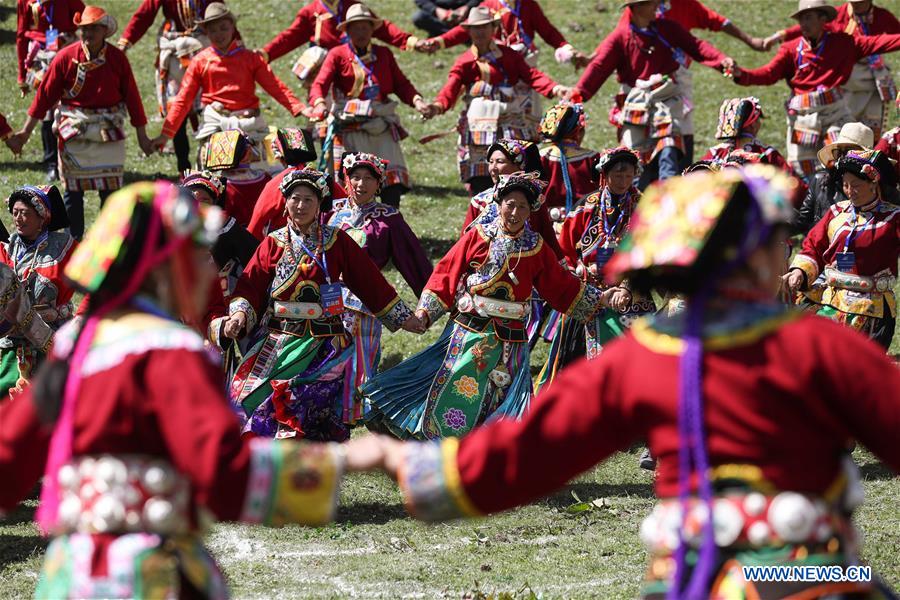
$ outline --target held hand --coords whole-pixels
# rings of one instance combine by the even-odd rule
[[[793,294],[799,291],[803,285],[804,281],[804,276],[803,272],[797,269],[791,269],[789,272],[782,276],[782,282],[783,286],[789,293]]]
[[[590,62],[590,58],[583,53],[576,50],[573,55],[571,62],[576,70],[580,70],[586,67]]]
[[[757,37],[751,37],[748,42],[748,46],[750,46],[753,50],[758,51],[764,51],[768,49],[766,42],[767,40]]]
[[[417,41],[414,47],[415,51],[422,52],[427,54],[431,54],[435,52],[439,49],[439,44],[435,39],[431,38],[430,39],[422,40]]]
[[[18,82],[18,86],[20,93],[20,97],[25,98],[30,91],[32,87],[26,82]]]
[[[720,68],[724,76],[728,78],[734,78],[735,72],[738,68],[736,63],[733,58],[729,57],[725,57],[720,64]]]
[[[309,119],[313,118],[314,111],[313,107],[306,105],[301,112],[302,113],[300,114]]]
[[[781,34],[779,31],[763,40],[763,50],[767,51],[781,41]]]
[[[153,140],[152,140],[144,133],[140,132],[137,134],[139,146],[145,155],[149,157],[153,154],[154,150]]]
[[[241,311],[230,316],[224,326],[224,332],[225,336],[231,339],[239,339],[241,333],[244,329],[246,325],[247,317],[245,313]]]
[[[419,320],[422,325],[422,332],[426,331],[430,327],[431,323],[430,318],[427,312],[423,309],[417,309],[414,313]]]
[[[621,287],[612,288],[613,292],[609,299],[609,306],[619,312],[625,312],[631,304],[632,299],[632,295],[630,291]]]
[[[17,157],[21,154],[22,148],[24,144],[22,140],[16,133],[7,138],[4,142],[13,154],[13,155]]]
[[[558,85],[554,93],[555,97],[565,100],[569,100],[573,95],[573,88],[572,88],[566,86]]]
[[[315,122],[324,120],[326,116],[327,112],[326,105],[323,103],[319,103],[312,108],[312,111],[310,116],[310,120]]]
[[[401,326],[403,330],[413,333],[420,334],[424,333],[426,328],[418,316],[414,315],[410,315],[404,322]]]
[[[396,473],[401,462],[405,443],[379,434],[372,434],[354,439],[345,444],[346,456],[346,469],[351,472],[381,470],[396,479]]]
[[[168,141],[168,138],[164,135],[161,134],[149,142],[151,145],[150,150],[151,154],[154,151],[161,153]]]

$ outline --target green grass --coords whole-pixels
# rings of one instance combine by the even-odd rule
[[[629,598],[636,596],[646,557],[637,538],[638,525],[652,503],[651,475],[636,468],[636,451],[617,455],[548,500],[486,520],[428,526],[406,518],[395,486],[379,475],[349,477],[343,490],[337,523],[317,530],[292,527],[276,530],[226,524],[215,527],[208,540],[238,597],[436,597],[512,596]],[[414,141],[422,135],[451,128],[457,115],[449,114],[423,124],[410,109],[402,106],[400,115],[412,135],[403,144],[416,189],[404,198],[403,212],[435,261],[457,238],[468,201],[457,179],[454,138],[447,137],[423,147]],[[867,500],[857,519],[866,539],[865,556],[894,587],[900,587],[900,509],[896,500],[900,484],[868,454],[858,450],[856,457],[865,469]],[[785,84],[751,89],[739,88],[714,71],[694,65],[697,153],[712,144],[716,112],[723,98],[753,93],[761,98],[769,116],[759,137],[783,148]],[[44,545],[30,521],[36,501],[30,500],[0,523],[0,599],[32,595]],[[594,0],[542,0],[549,17],[579,49],[589,53],[618,20],[617,0],[600,0],[610,10],[597,13]],[[291,21],[299,2],[232,0],[243,36],[250,46],[260,47]],[[786,25],[796,3],[786,0],[709,0],[709,4],[753,34],[763,36]],[[0,10],[0,108],[16,127],[24,120],[27,103],[16,91],[13,37],[15,14],[9,1]],[[428,56],[398,53],[398,61],[425,97],[434,97],[459,49]],[[0,193],[6,194],[18,185],[42,181],[39,134],[35,133],[21,162],[14,162],[6,149],[0,149]],[[604,148],[614,143],[614,130],[605,122],[615,85],[611,80],[587,106],[589,117],[586,146]],[[150,116],[156,114],[152,75],[154,41],[150,35],[129,53]],[[141,157],[132,136],[129,141],[128,178],[136,180],[174,172],[174,156]],[[422,338],[405,333],[385,335],[383,364],[392,365],[436,339],[437,328]],[[701,33],[745,66],[762,65],[773,54],[755,53],[728,36]],[[409,29],[412,0],[375,0],[375,10]],[[577,77],[570,67],[556,65],[545,45],[539,63],[561,83],[574,84]],[[584,501],[606,498],[604,506],[575,517],[565,513],[574,492]],[[105,4],[124,26],[138,0],[111,0]],[[270,124],[289,124],[292,119],[268,97],[262,104]],[[287,56],[274,64],[275,72],[297,89],[289,70],[293,58]],[[409,302],[413,296],[393,270],[388,275]],[[543,343],[534,354],[533,366],[538,366],[547,355]],[[879,3],[900,14],[900,0],[884,0]],[[88,223],[96,213],[96,197],[88,197]],[[152,118],[148,133],[155,136],[161,124]],[[900,340],[895,338],[893,353],[900,353]],[[900,67],[894,56],[888,62]]]

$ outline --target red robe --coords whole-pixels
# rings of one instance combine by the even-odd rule
[[[29,40],[45,43],[47,30],[51,25],[50,18],[52,14],[52,27],[61,33],[74,34],[76,28],[73,21],[75,13],[83,12],[85,6],[82,0],[54,0],[50,2],[39,3],[32,0],[17,0],[16,52],[17,60],[17,83],[23,83],[26,79],[26,60],[28,53]]]
[[[489,73],[487,84],[513,86],[520,81],[528,83],[534,90],[548,98],[552,97],[556,82],[543,72],[527,64],[521,54],[502,44],[497,44],[493,47],[503,55],[498,61],[480,60],[474,46],[460,55],[452,66],[446,82],[437,95],[435,101],[445,112],[453,107],[462,92],[476,82],[485,80],[483,69]]]
[[[159,11],[162,10],[164,18],[171,25],[171,31],[186,32],[197,27],[195,21],[203,17],[206,7],[213,0],[196,0],[188,2],[184,0],[143,0],[135,12],[122,33],[119,43],[129,47],[135,45],[146,33],[153,23]]]
[[[599,307],[599,297],[595,289],[587,286],[563,267],[557,257],[537,234],[526,228],[520,235],[516,243],[523,245],[522,251],[510,251],[507,260],[490,279],[479,284],[473,284],[469,275],[488,260],[492,235],[497,234],[498,224],[494,222],[487,225],[476,225],[464,233],[460,239],[437,264],[425,287],[418,307],[427,309],[432,323],[445,311],[455,306],[458,288],[462,285],[470,293],[521,303],[531,301],[533,289],[553,308],[584,321]],[[523,327],[524,321],[509,323],[510,328]]]
[[[359,65],[359,58],[349,44],[342,44],[331,49],[312,85],[309,98],[311,105],[328,97],[328,92],[333,88],[340,91],[346,98],[360,98],[364,88],[368,83],[366,75]],[[400,68],[388,47],[372,44],[368,56],[374,57],[374,61],[363,59],[368,69],[372,71],[372,81],[379,86],[378,100],[385,102],[389,100],[388,96],[393,93],[409,106],[413,106],[415,98],[419,93]]]
[[[356,0],[338,0],[326,3],[326,0],[312,0],[298,11],[292,24],[269,42],[263,49],[267,54],[270,63],[306,43],[330,49],[341,44],[343,35],[336,27],[344,18],[349,7],[360,2]],[[385,19],[382,26],[373,32],[373,37],[396,47],[406,50],[413,50],[418,38],[402,30],[391,22]],[[335,18],[338,13],[341,18]]]
[[[237,420],[223,393],[221,370],[206,351],[202,337],[182,324],[144,313],[115,313],[101,322],[82,368],[73,425],[72,458],[90,455],[139,455],[164,460],[189,481],[188,515],[190,532],[198,532],[198,508],[203,507],[218,519],[270,523],[305,522],[299,513],[314,507],[312,502],[296,495],[334,492],[335,477],[326,475],[311,491],[306,486],[317,477],[315,465],[291,458],[290,454],[307,449],[315,451],[329,447],[246,439],[241,439]],[[39,417],[31,387],[22,395],[0,404],[0,473],[6,483],[0,487],[0,510],[10,511],[35,486],[44,471],[52,429]],[[109,550],[118,537],[115,533],[92,534],[93,556],[79,556],[76,567],[81,577],[102,578],[110,575]],[[72,345],[72,328],[58,332],[55,346]],[[282,461],[283,470],[266,470],[266,461]],[[313,520],[320,524],[328,519],[328,508]],[[50,359],[67,361],[67,351]],[[263,514],[255,508],[268,507]]]
[[[671,75],[680,67],[671,49],[654,37],[638,33],[626,25],[615,29],[598,45],[588,66],[575,86],[585,101],[591,98],[615,70],[619,79],[625,85],[634,86],[638,79],[647,80],[654,74]],[[652,23],[666,42],[675,48],[679,48],[692,58],[712,68],[718,68],[726,56],[710,44],[695,37],[675,22],[665,19],[657,19]]]
[[[285,201],[280,189],[280,185],[286,174],[292,170],[303,167],[288,167],[267,181],[258,196],[247,228],[249,232],[261,241],[267,234],[285,226],[287,222],[285,211]],[[339,184],[332,181],[331,186],[332,199],[347,197],[347,191]]]
[[[842,201],[832,206],[822,219],[811,229],[804,239],[800,253],[795,257],[793,265],[802,269],[807,277],[807,281],[811,284],[825,267],[835,262],[837,253],[843,252],[854,214],[858,223],[849,251],[855,254],[856,274],[870,277],[885,270],[896,276],[898,272],[898,258],[900,254],[900,207],[882,202],[874,212],[854,211],[849,201]]]
[[[841,325],[810,315],[776,313],[730,334],[707,338],[702,368],[706,442],[711,467],[728,464],[757,466],[776,489],[823,494],[841,474],[841,458],[851,440],[857,439],[895,471],[900,470],[900,448],[895,441],[900,422],[900,372],[879,347]],[[682,340],[662,333],[639,321],[628,334],[606,346],[598,358],[570,366],[533,402],[531,412],[520,421],[503,420],[480,428],[459,441],[444,439],[442,451],[416,465],[417,481],[405,478],[411,459],[426,452],[410,453],[399,471],[408,506],[420,517],[437,518],[495,512],[517,506],[549,494],[604,459],[644,438],[657,462],[655,487],[658,497],[677,497],[679,438],[677,420]],[[442,500],[449,501],[450,510],[438,508]]]
[[[782,43],[775,57],[768,64],[756,69],[742,69],[740,76],[735,78],[735,82],[741,85],[771,85],[782,79],[786,81],[794,95],[837,88],[848,81],[855,63],[869,55],[900,50],[900,34],[888,34],[872,36],[856,37],[843,32],[828,32],[819,43],[815,49],[811,49],[808,41],[802,37]],[[805,67],[798,70],[798,53],[801,43],[803,51],[801,62]]]
[[[294,301],[298,290],[311,282],[317,287],[327,282],[321,266],[313,261],[304,253],[298,252],[299,265],[296,269],[299,275],[287,284],[279,287],[273,295],[270,290],[276,269],[288,246],[286,239],[287,227],[267,235],[245,268],[232,296],[232,307],[240,300],[248,302],[253,314],[248,314],[248,330],[268,308],[270,300]],[[376,317],[382,317],[402,304],[397,294],[365,251],[347,234],[339,229],[320,225],[320,231],[325,232],[325,260],[332,283],[342,281]],[[296,238],[297,234],[292,232],[291,237]]]
[[[259,99],[256,93],[256,84],[260,85],[272,98],[288,110],[293,117],[299,115],[305,106],[273,72],[260,55],[244,47],[240,40],[234,40],[225,54],[212,47],[206,48],[193,57],[183,77],[178,95],[172,100],[162,128],[162,133],[171,139],[193,108],[196,95],[201,92],[201,104],[205,106],[218,101],[226,111],[236,111],[259,108]]]
[[[496,37],[497,41],[509,45],[522,44],[530,50],[535,48],[534,40],[537,34],[554,49],[564,46],[568,43],[563,35],[549,20],[536,0],[484,0],[480,6],[485,6],[500,17],[500,27]],[[462,26],[458,25],[436,38],[443,49],[469,42],[469,35]],[[518,17],[514,13],[517,9],[519,13]]]
[[[60,50],[51,62],[45,77],[38,88],[28,112],[31,117],[39,120],[62,99],[66,105],[90,109],[109,108],[124,103],[130,116],[132,125],[137,128],[147,125],[147,120],[138,88],[129,62],[124,52],[106,42],[101,52],[105,55],[105,63],[86,71],[80,91],[75,86],[79,62],[87,62],[87,57],[82,43],[74,43]],[[74,91],[74,96],[68,96]]]
[[[542,204],[540,208],[530,214],[528,224],[532,231],[538,233],[546,244],[558,258],[563,258],[563,253],[559,245],[555,231],[546,206]],[[473,221],[479,217],[492,202],[492,188],[473,196],[468,206],[462,229],[463,234],[469,229]]]
[[[581,198],[596,190],[598,176],[595,169],[599,156],[596,151],[570,145],[564,147],[566,152],[568,176],[573,190],[571,202],[572,206]],[[554,144],[544,142],[541,146],[541,159],[544,177],[549,182],[545,192],[544,204],[548,207],[566,207],[566,191],[562,166],[558,147]]]

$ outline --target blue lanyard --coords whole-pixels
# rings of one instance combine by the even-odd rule
[[[524,44],[529,50],[534,48],[533,39],[526,33],[523,22],[520,15],[521,9],[521,2],[524,0],[518,0],[516,8],[514,9],[504,0],[500,0],[501,4],[513,14],[517,22],[517,28]]]
[[[849,252],[850,247],[854,241],[874,220],[876,215],[873,208],[873,215],[862,226],[857,233],[857,219],[858,219],[856,207],[852,207],[852,213],[853,223],[849,233],[845,239],[844,248],[844,253]]]
[[[854,14],[854,18],[857,24],[863,32],[864,36],[869,37],[869,29],[867,25],[862,19],[855,16]],[[880,62],[881,58],[881,54],[876,54],[865,57],[870,66],[874,68]]]
[[[799,71],[812,63],[809,62],[804,62],[803,59],[805,38],[801,38],[799,45],[798,43],[797,70]],[[815,58],[817,62],[825,48],[825,44],[828,36],[828,32],[825,32],[820,42],[819,43],[815,53]]]
[[[482,56],[487,60],[499,71],[502,77],[501,85],[506,85],[509,83],[509,79],[505,70],[502,65],[494,56],[494,51],[492,50]],[[490,84],[490,81],[486,81],[485,83]]]
[[[619,203],[619,214],[614,224],[610,227],[608,221],[608,214],[607,210],[611,198],[611,194],[608,187],[605,188],[601,197],[600,207],[602,220],[602,225],[604,233],[604,247],[608,247],[611,239],[614,233],[619,227],[626,213],[626,204],[630,197],[630,193],[627,191]]]
[[[572,204],[574,197],[574,193],[568,168],[568,159],[565,152],[565,144],[559,142],[556,146],[560,153],[560,163],[566,195],[565,202],[566,214],[569,214],[572,210]]]
[[[323,272],[327,283],[331,285],[331,278],[328,270],[326,252],[324,246],[324,232],[322,232],[321,247],[322,247],[321,260],[318,258],[317,254],[311,251],[303,242],[301,237],[296,237],[297,241],[301,248],[320,268]],[[291,229],[288,225],[288,231],[290,236]],[[290,246],[292,253],[293,251],[293,246]]]
[[[342,21],[342,0],[338,0],[340,1],[336,4],[337,11],[333,11],[327,4],[325,0],[321,0],[320,4],[324,7],[326,11],[333,16],[335,20],[337,25],[340,25]]]
[[[634,24],[630,24],[630,29],[639,34],[643,34],[657,39],[671,52],[674,59],[680,66],[687,66],[687,58],[684,52],[681,48],[677,48],[671,45],[658,31],[653,24],[644,29],[636,27]]]
[[[16,262],[20,261],[27,252],[33,249],[36,251],[41,243],[48,239],[48,232],[44,230],[33,242],[27,243],[23,238],[19,238],[22,242],[22,246],[17,250],[16,257]]]
[[[216,48],[212,46],[213,51],[220,57],[229,57],[237,53],[242,50],[244,50],[244,46],[242,44],[238,44],[235,48],[224,53],[220,51]]]

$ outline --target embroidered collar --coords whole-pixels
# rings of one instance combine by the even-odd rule
[[[720,350],[752,344],[774,331],[784,324],[800,317],[803,312],[778,302],[747,302],[731,301],[720,306],[712,306],[705,312],[701,335],[708,350]],[[634,325],[632,330],[637,341],[653,351],[665,354],[680,354],[684,348],[683,334],[686,324],[687,313],[685,311],[674,315],[656,314],[643,319]]]
[[[96,61],[104,60],[107,47],[107,43],[104,41],[99,51],[96,56],[92,57],[90,52],[86,43],[82,41],[81,44],[82,51],[85,57],[89,63]]]
[[[489,59],[492,58],[499,58],[502,54],[501,50],[494,41],[491,41],[488,51],[483,54],[480,54],[477,48],[474,44],[470,47],[470,51],[476,59],[483,58]]]

